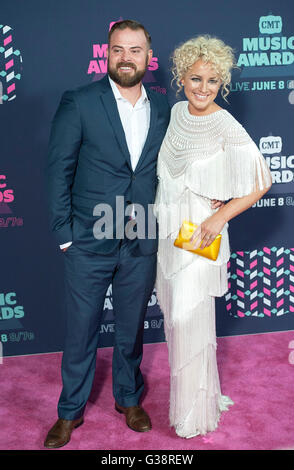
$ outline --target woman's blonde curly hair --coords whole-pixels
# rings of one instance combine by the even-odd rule
[[[231,81],[231,72],[232,68],[236,67],[233,50],[230,46],[226,45],[223,41],[215,37],[208,35],[202,35],[195,38],[190,39],[175,49],[172,58],[173,63],[172,70],[173,78],[172,82],[175,81],[178,87],[177,95],[182,90],[183,86],[181,80],[185,75],[188,70],[198,59],[202,59],[205,63],[209,62],[219,76],[221,81],[221,95],[227,102],[226,98],[229,93],[229,85]]]

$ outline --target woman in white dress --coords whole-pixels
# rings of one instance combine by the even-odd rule
[[[250,136],[231,114],[214,103],[219,91],[226,100],[234,59],[232,49],[220,40],[209,36],[200,36],[186,42],[175,50],[173,56],[173,73],[179,88],[183,88],[188,101],[180,101],[173,106],[170,123],[159,154],[158,167],[159,184],[155,205],[159,226],[158,266],[156,287],[159,304],[164,315],[165,331],[169,354],[170,372],[170,425],[174,427],[178,436],[188,438],[215,430],[222,412],[234,403],[221,393],[216,357],[215,306],[215,297],[224,295],[228,288],[227,279],[227,265],[230,255],[228,232],[228,221],[249,208],[267,192],[271,185],[271,176],[265,160]],[[222,234],[221,246],[217,260],[212,261],[191,252],[175,247],[174,242],[184,219],[199,225],[191,239],[196,247],[209,246],[218,234]],[[213,210],[213,199],[226,202],[219,208]]]

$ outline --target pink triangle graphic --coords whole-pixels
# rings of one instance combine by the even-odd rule
[[[93,74],[92,80],[90,81],[94,82],[99,81],[107,74],[101,73],[96,73],[98,74]]]
[[[151,72],[153,71],[147,70],[144,76],[142,81],[143,83],[147,83],[156,82],[156,78],[155,80],[153,73]]]
[[[0,203],[0,214],[11,214],[12,212],[9,206],[5,203]]]

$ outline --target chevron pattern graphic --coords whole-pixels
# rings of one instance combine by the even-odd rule
[[[228,274],[229,290],[225,297],[227,312],[231,315],[238,318],[243,318],[247,316],[263,317],[280,316],[294,312],[294,248],[274,247],[265,247],[261,250],[247,251],[239,251],[231,254],[230,260],[228,263]]]
[[[17,81],[21,79],[21,73],[17,73],[21,67],[19,66],[22,62],[22,58],[19,50],[13,48],[13,44],[12,29],[10,26],[5,26],[0,24],[0,85],[1,83],[0,92],[0,104],[2,104],[6,101],[12,101],[16,96],[15,90]]]

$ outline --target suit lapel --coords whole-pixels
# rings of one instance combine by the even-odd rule
[[[116,102],[107,75],[103,80],[106,90],[101,96],[101,99],[110,122],[118,142],[132,172],[131,159],[127,144],[123,127],[120,118]],[[156,128],[158,113],[157,106],[152,95],[146,87],[146,92],[150,102],[150,124],[146,140],[141,154],[135,170],[136,173],[141,166],[145,158],[153,138],[154,132]]]
[[[116,102],[110,84],[107,91],[101,95],[101,99],[110,122],[118,142],[121,148],[122,152],[126,159],[130,168],[131,168],[131,160],[122,124],[120,118]]]
[[[137,172],[140,168],[145,158],[153,138],[154,132],[156,128],[158,113],[157,106],[154,100],[152,95],[146,87],[146,91],[147,95],[150,101],[150,122],[149,129],[145,143],[140,157],[134,172]]]

